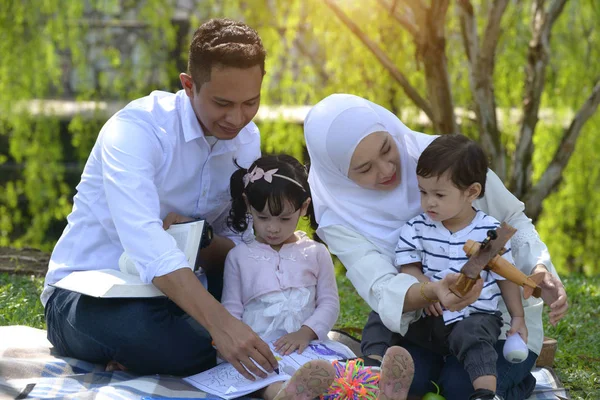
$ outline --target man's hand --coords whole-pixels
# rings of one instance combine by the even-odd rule
[[[222,358],[232,364],[241,375],[250,380],[255,380],[254,375],[264,378],[268,375],[263,371],[271,372],[279,365],[268,345],[249,327],[245,324],[229,314],[225,313],[226,315],[220,320],[220,324],[213,327],[209,330],[213,339],[215,346],[218,350]]]
[[[566,314],[568,307],[567,295],[564,286],[560,280],[546,269],[544,265],[539,264],[533,269],[533,274],[541,272],[544,272],[544,279],[538,284],[542,289],[542,298],[546,304],[550,307],[549,319],[551,324],[555,326]]]
[[[287,334],[278,339],[274,344],[277,352],[282,355],[288,355],[297,350],[300,355],[308,345],[311,340],[317,339],[317,336],[311,328],[303,325],[298,331]]]
[[[460,275],[460,274],[455,273],[446,275],[442,280],[431,284],[435,285],[435,292],[438,299],[445,308],[450,311],[459,311],[476,301],[480,296],[483,285],[483,280],[479,278],[469,292],[462,298],[460,298],[450,291],[449,287],[456,283]]]
[[[246,378],[254,380],[253,374],[263,377],[267,376],[257,365],[261,366],[266,372],[271,372],[278,364],[268,345],[261,340],[258,335],[245,324],[234,317],[204,288],[190,268],[181,268],[168,274],[155,277],[152,282],[165,294],[188,314],[208,330],[217,349],[223,358],[229,362]]]
[[[193,221],[194,219],[190,217],[183,216],[173,212],[170,212],[165,218],[163,221],[163,229],[167,230],[172,224],[176,224],[181,223]]]

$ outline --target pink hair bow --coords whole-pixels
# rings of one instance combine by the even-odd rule
[[[262,168],[255,166],[255,168],[250,172],[244,175],[243,179],[244,189],[249,183],[254,182],[263,178],[269,183],[271,183],[273,179],[273,175],[279,170],[277,169],[273,169],[265,172]]]

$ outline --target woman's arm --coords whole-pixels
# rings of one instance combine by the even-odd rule
[[[540,285],[543,289],[542,298],[551,307],[550,315],[551,323],[555,324],[565,315],[568,308],[567,297],[565,290],[552,263],[547,246],[541,240],[531,221],[524,213],[524,204],[508,191],[502,182],[493,171],[488,169],[485,196],[481,199],[474,201],[474,206],[501,221],[505,221],[518,230],[511,240],[512,254],[516,267],[528,275],[539,272],[545,272],[544,279]]]
[[[394,332],[405,334],[410,323],[418,319],[421,313],[421,309],[429,305],[431,300],[439,300],[449,309],[455,310],[463,308],[477,299],[483,285],[479,282],[465,298],[460,299],[449,291],[448,286],[456,280],[456,274],[450,274],[442,281],[421,285],[416,278],[407,274],[399,273],[392,263],[393,255],[392,249],[386,254],[363,236],[351,229],[340,225],[335,225],[319,229],[318,234],[327,244],[331,253],[337,256],[346,268],[348,278],[354,286],[359,294],[380,317],[387,328]]]

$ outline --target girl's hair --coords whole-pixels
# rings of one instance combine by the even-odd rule
[[[474,183],[480,183],[481,187],[481,192],[479,198],[483,197],[485,192],[486,177],[488,166],[488,160],[482,148],[474,141],[460,134],[446,134],[438,137],[423,151],[418,161],[417,168],[417,175],[425,178],[434,177],[439,177],[448,172],[450,179],[455,186],[461,190],[465,190]]]
[[[227,222],[228,226],[235,231],[241,233],[248,228],[249,220],[248,209],[243,195],[245,195],[250,205],[255,209],[261,211],[267,206],[270,213],[274,216],[280,215],[288,203],[297,211],[307,199],[311,197],[307,170],[298,160],[288,155],[271,155],[261,157],[252,164],[248,169],[240,168],[232,174],[230,181],[230,191],[232,199],[232,203]],[[264,177],[251,182],[245,183],[244,176],[253,172],[255,168],[259,168],[266,172],[277,169],[270,183]],[[307,210],[307,216],[313,229],[317,226],[311,201]]]

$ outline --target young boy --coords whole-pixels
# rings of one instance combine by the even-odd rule
[[[500,225],[498,221],[473,207],[472,202],[484,195],[488,165],[486,157],[480,146],[462,135],[442,135],[433,141],[420,156],[417,166],[417,176],[421,198],[421,207],[424,213],[412,219],[402,228],[396,251],[395,265],[401,272],[411,274],[422,282],[439,281],[447,274],[459,272],[468,259],[463,249],[466,239],[481,241],[487,237],[487,231]],[[433,302],[425,312],[430,317],[418,323],[423,327],[421,334],[432,342],[435,336],[442,344],[436,347],[441,351],[456,356],[468,373],[475,391],[469,399],[501,399],[496,394],[496,370],[497,354],[495,347],[502,325],[502,318],[497,306],[498,296],[502,295],[512,319],[509,335],[517,332],[527,342],[527,329],[525,323],[520,288],[515,284],[489,271],[482,271],[481,276],[484,281],[484,287],[478,300],[461,311],[452,312],[443,309],[439,303]],[[509,250],[503,257],[512,262]]]

